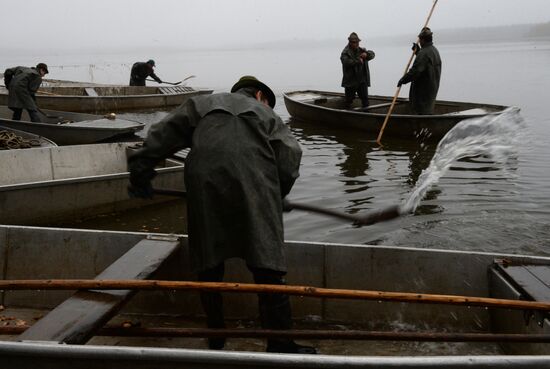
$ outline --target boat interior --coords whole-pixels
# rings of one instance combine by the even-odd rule
[[[14,129],[6,125],[0,124],[0,150],[22,149],[26,148],[47,147],[54,147],[58,145],[50,140],[44,137],[27,132]]]
[[[291,296],[295,326],[292,335],[304,330],[315,331],[312,336],[298,336],[298,343],[316,346],[321,354],[402,356],[461,355],[549,355],[548,338],[550,327],[547,313],[523,308],[475,306],[464,299],[458,304],[416,303],[387,299],[381,293],[366,300],[344,298]],[[550,258],[376,246],[287,242],[289,267],[288,284],[323,288],[422,294],[462,295],[537,302],[549,300]],[[0,313],[0,339],[15,341],[46,341],[82,345],[104,345],[206,349],[205,337],[213,333],[204,329],[205,323],[197,291],[177,290],[173,287],[139,292],[135,295],[128,290],[74,290],[75,286],[63,291],[36,287],[19,290],[4,287],[0,293],[3,309]],[[0,226],[0,250],[6,257],[0,271],[5,280],[85,279],[108,280],[127,279],[177,281],[195,281],[189,267],[187,236],[117,232],[106,232],[9,226]],[[224,306],[228,330],[223,333],[229,338],[225,349],[229,351],[265,351],[265,341],[258,329],[256,294],[224,293]],[[252,283],[251,278],[245,265],[240,260],[229,260],[226,265],[226,281]],[[524,341],[509,341],[511,334]],[[537,337],[546,337],[546,341],[536,341]],[[249,332],[240,336],[234,332]]]
[[[344,93],[339,93],[307,91],[286,94],[292,99],[299,102],[332,109],[343,110],[344,109],[355,112],[363,112],[377,114],[387,114],[392,102],[392,97],[372,95],[369,98],[370,106],[366,108],[361,108],[361,100],[356,98],[350,108],[346,108]],[[433,115],[476,115],[502,111],[506,107],[494,105],[443,101],[437,100]],[[415,115],[411,108],[408,99],[404,98],[398,98],[393,109],[392,114],[405,115]]]

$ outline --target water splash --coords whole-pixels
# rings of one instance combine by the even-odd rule
[[[520,138],[521,129],[526,125],[519,113],[519,108],[513,107],[505,110],[500,114],[468,119],[460,122],[447,133],[439,143],[429,166],[420,175],[414,190],[401,207],[401,213],[414,212],[426,193],[447,171],[453,162],[463,158],[483,155],[488,157],[496,163],[501,165],[505,163],[512,153],[514,153]]]

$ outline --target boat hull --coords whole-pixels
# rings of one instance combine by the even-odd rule
[[[381,129],[391,102],[393,98],[384,96],[370,96],[371,110],[364,112],[359,110],[359,104],[357,100],[349,111],[344,108],[345,104],[344,94],[311,90],[290,92],[283,94],[286,107],[290,115],[296,119],[337,128],[355,129],[367,132],[369,137],[376,138]],[[461,120],[478,117],[503,111],[507,107],[498,105],[452,102],[448,101],[437,101],[435,115],[416,115],[411,113],[408,100],[400,98],[384,130],[384,135],[409,138],[422,138],[440,139]],[[459,113],[467,110],[471,113]]]
[[[86,87],[42,87],[36,95],[37,105],[42,109],[98,114],[128,112],[141,112],[157,110],[170,110],[180,105],[192,97],[205,94],[211,94],[213,90],[198,90],[188,87],[168,87],[162,88],[169,93],[162,93],[158,87],[120,86],[92,86],[88,87],[98,92],[99,96],[86,96]],[[0,105],[7,105],[8,92],[3,88],[0,92]]]
[[[0,125],[42,136],[47,138],[59,145],[69,145],[88,144],[100,142],[126,136],[131,136],[144,128],[144,124],[117,118],[111,119],[101,116],[89,114],[64,111],[48,110],[41,110],[48,116],[42,116],[42,122],[31,122],[26,111],[23,114],[22,120],[17,121],[11,119],[12,112],[5,106],[0,106]]]
[[[120,143],[71,146],[26,150],[13,150],[0,152],[0,171],[4,174],[0,180],[0,224],[13,224],[38,225],[56,222],[71,221],[108,213],[136,208],[174,199],[166,196],[156,196],[154,200],[131,199],[128,195],[129,174],[126,168],[126,153],[130,144]],[[154,185],[160,188],[184,188],[182,163],[168,160],[164,166],[157,169],[158,175],[153,181]]]

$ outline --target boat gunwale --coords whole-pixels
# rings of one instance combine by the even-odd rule
[[[125,178],[129,178],[129,172],[117,172],[119,173],[106,174],[87,176],[59,179],[29,182],[6,185],[0,185],[0,193],[5,192],[22,190],[31,188],[35,188],[55,186],[80,183],[87,183],[108,180],[120,179]],[[183,164],[169,167],[157,168],[156,173],[161,174],[181,171],[184,166]]]
[[[39,99],[45,98],[50,99],[69,99],[67,98],[76,99],[105,99],[110,100],[114,99],[131,98],[147,98],[156,97],[163,98],[171,96],[177,96],[198,94],[202,94],[206,92],[214,92],[210,89],[194,89],[194,91],[190,91],[177,93],[164,94],[164,93],[149,94],[129,95],[102,96],[70,95],[50,95],[40,94],[39,90],[36,95]],[[128,85],[123,87],[129,87]],[[169,85],[164,87],[170,87]],[[53,88],[59,88],[58,86]]]
[[[258,368],[271,368],[275,366],[302,368],[306,367],[327,368],[344,368],[361,367],[394,368],[398,365],[403,365],[409,368],[443,367],[496,368],[508,368],[539,369],[550,362],[550,355],[476,355],[434,356],[367,356],[286,354],[239,351],[222,351],[194,349],[129,346],[74,345],[43,342],[20,342],[0,341],[0,362],[6,359],[10,362],[19,360],[27,361],[40,358],[43,363],[65,361],[73,368],[89,367],[89,360],[101,360],[104,364],[111,360],[126,368],[138,362],[154,363],[160,368],[176,368],[183,363],[192,364],[196,367],[228,366],[232,367],[253,365]],[[15,358],[9,361],[10,356]]]
[[[452,254],[472,256],[489,256],[498,259],[503,259],[507,258],[522,261],[540,261],[539,265],[550,265],[550,256],[545,256],[526,254],[516,254],[492,252],[480,251],[447,249],[410,247],[372,244],[340,243],[312,241],[289,240],[285,239],[284,243],[289,245],[300,246],[307,245],[324,247],[325,246],[338,246],[358,248],[375,249],[416,252],[428,254]],[[167,237],[167,233],[121,231],[107,230],[100,230],[81,228],[71,228],[70,232],[89,233],[104,233],[116,235],[139,235],[144,237]],[[4,225],[0,224],[0,230],[19,229],[25,229],[46,232],[52,231],[56,232],[68,230],[66,228],[58,227],[46,227],[15,225]],[[177,234],[168,234],[179,239],[184,239],[189,238],[187,234]],[[171,169],[172,168],[161,168],[163,169]],[[541,262],[549,262],[547,264]]]
[[[129,132],[131,131],[136,132],[144,129],[145,125],[144,123],[137,122],[124,119],[120,119],[121,121],[135,124],[124,127],[105,127],[74,125],[70,123],[59,124],[43,122],[35,122],[24,120],[15,120],[4,118],[0,118],[0,126],[4,122],[8,123],[12,122],[17,124],[24,123],[31,127],[46,127],[50,128],[54,127],[57,129],[86,130],[103,131]],[[99,117],[95,119],[88,119],[80,121],[72,122],[75,123],[93,122],[107,118]],[[43,110],[46,112],[55,112],[52,110]],[[31,132],[27,132],[27,133],[35,134]]]

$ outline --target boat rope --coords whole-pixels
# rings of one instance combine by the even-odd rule
[[[42,145],[38,139],[26,139],[12,132],[5,130],[0,130],[0,150],[21,149],[26,148],[30,148],[36,146]]]

